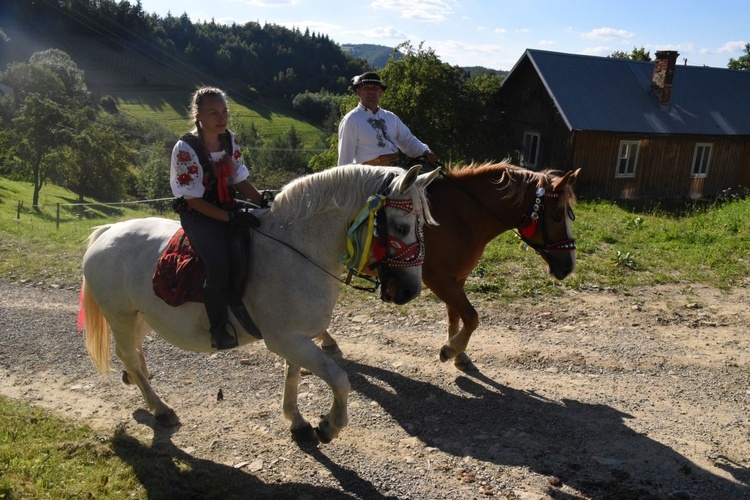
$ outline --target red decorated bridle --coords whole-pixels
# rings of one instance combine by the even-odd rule
[[[555,203],[559,203],[560,193],[554,192],[549,192],[543,187],[538,187],[535,193],[535,198],[530,215],[524,215],[517,228],[520,235],[525,244],[538,252],[546,252],[565,251],[570,252],[576,250],[575,239],[565,239],[555,242],[550,243],[548,238],[547,229],[544,224],[544,217],[539,216],[544,210],[544,199],[553,199]],[[530,241],[540,229],[542,232],[543,244],[536,244]],[[575,216],[569,205],[567,208],[567,215],[571,220],[575,220]]]
[[[390,267],[410,267],[422,265],[424,261],[425,252],[422,223],[417,215],[417,241],[409,245],[405,244],[401,239],[388,235],[387,230],[387,220],[385,212],[385,207],[393,207],[410,214],[413,210],[413,204],[411,200],[392,200],[386,197],[383,205],[376,214],[375,234],[377,238],[373,245],[373,252],[375,259],[375,263],[371,264],[369,268],[374,269],[379,266]],[[398,253],[391,257],[386,254],[389,248]]]

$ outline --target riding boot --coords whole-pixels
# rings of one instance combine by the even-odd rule
[[[239,346],[234,329],[228,320],[227,297],[227,291],[222,288],[204,287],[204,303],[210,323],[211,347],[221,350],[229,349]],[[227,330],[231,329],[231,333]]]

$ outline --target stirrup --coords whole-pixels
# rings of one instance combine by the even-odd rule
[[[226,350],[239,346],[239,345],[234,327],[230,323],[226,323],[223,325],[211,330],[211,347],[220,350]],[[233,333],[230,334],[226,329],[230,327]]]

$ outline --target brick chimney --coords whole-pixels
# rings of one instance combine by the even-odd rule
[[[654,93],[663,108],[668,108],[672,90],[676,60],[679,55],[677,51],[656,51],[651,87],[652,92]]]

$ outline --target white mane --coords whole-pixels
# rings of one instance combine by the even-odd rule
[[[285,221],[304,219],[334,208],[355,212],[363,208],[369,196],[385,191],[390,192],[394,187],[394,180],[406,171],[398,167],[379,167],[364,165],[346,165],[332,168],[296,179],[285,186],[275,198],[272,213]],[[412,185],[409,194],[417,212],[424,215],[426,221],[433,222],[423,191]]]

